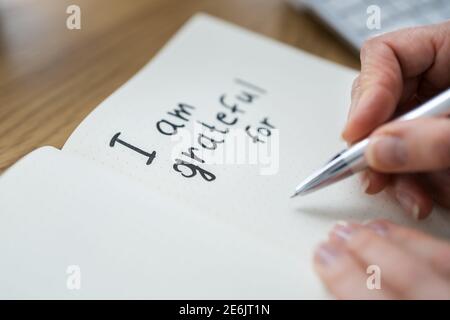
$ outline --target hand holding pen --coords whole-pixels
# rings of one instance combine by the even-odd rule
[[[403,114],[450,87],[450,22],[442,24],[402,30],[375,38],[366,44],[361,55],[362,70],[353,87],[351,108],[348,121],[343,133],[344,139],[351,144],[370,136],[364,155],[370,168],[362,172],[362,186],[367,193],[374,194],[386,189],[395,197],[408,214],[420,220],[429,215],[435,202],[450,209],[450,118],[443,116],[385,123],[399,114]],[[315,250],[314,265],[319,276],[332,294],[341,299],[450,299],[450,245],[448,241],[430,236],[417,230],[382,220],[376,220],[364,224],[354,223],[338,223],[331,231],[326,241]],[[369,290],[366,286],[368,266],[377,266],[381,272],[381,289]],[[377,212],[372,212],[372,216],[377,216]]]
[[[410,37],[398,37],[396,32],[368,42],[361,52],[362,73],[354,81],[352,92],[352,100],[348,121],[342,136],[352,146],[335,156],[331,161],[308,177],[296,187],[294,196],[307,194],[337,182],[362,170],[362,184],[365,191],[370,194],[378,193],[387,187],[404,209],[416,219],[422,219],[429,215],[435,201],[446,207],[450,206],[450,108],[450,56],[433,52],[439,43],[445,43],[446,36],[445,32],[431,32],[432,28],[411,29],[416,41],[411,44]]]
[[[445,117],[428,118],[382,124],[399,113],[403,113],[450,87],[450,50],[445,27],[439,32],[432,28],[418,28],[413,30],[413,37],[399,37],[394,33],[387,35],[382,42],[369,42],[361,52],[362,68],[361,73],[354,82],[352,93],[352,101],[348,122],[343,132],[343,137],[347,142],[352,143],[364,137],[377,128],[372,134],[365,156],[370,168],[362,174],[362,186],[368,194],[376,194],[387,187],[407,213],[418,219],[425,218],[432,211],[433,200],[450,209],[450,119]],[[442,48],[437,53],[435,48]]]

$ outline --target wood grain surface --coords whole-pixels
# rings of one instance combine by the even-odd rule
[[[329,31],[307,14],[297,12],[281,0],[60,0],[0,0],[0,173],[21,157],[38,147],[48,145],[60,148],[77,125],[102,101],[149,61],[163,45],[190,16],[199,11],[205,12],[338,63],[355,68],[359,67],[358,57]],[[81,30],[70,30],[66,28],[66,7],[72,4],[80,5],[81,11]]]

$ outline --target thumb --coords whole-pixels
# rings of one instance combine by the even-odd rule
[[[376,130],[370,137],[369,145],[365,153],[366,160],[371,168],[377,171],[394,173],[399,172],[410,172],[433,171],[450,167],[450,119],[446,118],[429,118],[406,121],[393,122],[385,125]]]

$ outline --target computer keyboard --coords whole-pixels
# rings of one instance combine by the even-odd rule
[[[384,33],[407,27],[437,23],[445,21],[450,19],[450,0],[288,0],[298,8],[304,10],[309,10],[317,16],[340,35],[358,51],[366,39]],[[367,8],[374,5],[379,8],[380,18],[379,30],[374,24],[366,23],[374,11]]]

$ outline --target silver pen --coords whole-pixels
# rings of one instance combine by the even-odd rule
[[[325,187],[352,175],[367,168],[367,164],[364,155],[365,150],[369,142],[370,137],[355,144],[337,155],[323,167],[316,171],[308,177],[296,187],[294,197],[298,195],[304,195]],[[426,117],[442,116],[450,114],[450,87],[443,92],[417,108],[392,121],[403,121]]]

